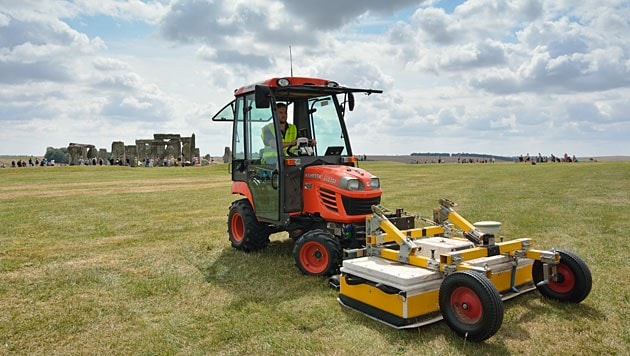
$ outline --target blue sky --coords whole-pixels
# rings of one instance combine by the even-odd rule
[[[74,18],[62,19],[71,27],[92,38],[99,37],[105,41],[124,41],[134,39],[142,39],[146,38],[156,31],[157,26],[138,20],[118,19],[114,17],[106,15],[97,15],[93,16],[82,16]]]
[[[630,118],[630,4],[620,0],[587,1],[487,0],[464,1],[366,0],[337,1],[277,0],[201,0],[109,1],[78,0],[74,1],[25,1],[0,3],[0,124],[0,154],[43,154],[48,146],[65,148],[70,142],[87,143],[110,150],[112,141],[132,142],[159,133],[196,134],[201,154],[221,155],[230,141],[230,127],[210,122],[211,115],[231,99],[234,88],[289,72],[288,46],[292,46],[295,75],[328,78],[349,86],[383,89],[384,94],[360,99],[348,125],[356,154],[407,154],[413,152],[470,152],[503,155],[565,154],[583,156],[630,155]]]

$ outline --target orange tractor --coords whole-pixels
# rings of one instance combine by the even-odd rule
[[[357,167],[345,125],[344,114],[354,108],[354,93],[370,94],[383,92],[379,90],[341,87],[337,82],[316,78],[286,77],[270,79],[260,83],[239,88],[235,92],[235,99],[213,117],[213,121],[232,121],[233,128],[231,172],[233,183],[231,192],[244,197],[232,203],[229,211],[228,226],[229,238],[233,247],[245,251],[258,251],[268,246],[270,233],[285,231],[296,241],[293,255],[298,268],[305,274],[329,276],[337,272],[342,261],[343,251],[364,246],[365,236],[365,216],[371,213],[371,206],[380,204],[381,192],[379,179],[365,170]],[[295,147],[283,147],[283,138],[277,108],[285,105],[297,132]],[[275,142],[269,143],[268,138]]]
[[[231,204],[228,217],[228,232],[232,247],[245,251],[258,251],[268,246],[270,234],[286,230],[295,242],[293,253],[296,265],[305,275],[330,276],[329,283],[339,290],[339,304],[396,328],[412,328],[444,319],[452,330],[471,341],[483,341],[497,332],[503,320],[503,301],[536,289],[545,297],[569,303],[580,303],[591,293],[592,277],[587,265],[577,255],[565,250],[536,250],[530,237],[506,241],[498,235],[500,223],[491,221],[471,223],[454,211],[455,203],[443,198],[424,227],[415,227],[416,218],[399,209],[393,212],[379,206],[382,193],[379,178],[358,167],[350,145],[344,119],[346,112],[354,109],[356,93],[372,94],[383,92],[379,90],[342,87],[336,82],[316,78],[285,77],[271,79],[235,90],[235,99],[213,117],[213,121],[231,121],[233,125],[231,166],[232,192],[243,197]],[[285,110],[293,120],[294,128],[286,126]]]

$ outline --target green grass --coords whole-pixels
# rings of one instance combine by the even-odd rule
[[[293,262],[292,243],[285,234],[277,234],[266,251],[247,254],[231,249],[226,232],[227,207],[234,198],[229,194],[230,178],[225,165],[189,168],[62,167],[0,169],[0,354],[417,354],[564,354],[630,354],[628,238],[630,231],[630,162],[561,164],[409,165],[387,162],[367,162],[360,165],[380,177],[384,191],[383,204],[391,209],[402,207],[414,214],[429,217],[439,198],[446,197],[459,203],[458,211],[470,221],[501,220],[505,238],[533,237],[538,248],[563,248],[573,250],[587,262],[593,274],[593,291],[580,305],[567,305],[543,299],[536,291],[506,302],[504,322],[498,333],[482,344],[465,343],[442,322],[410,331],[398,331],[338,306],[335,291],[328,288],[324,278],[301,276]]]

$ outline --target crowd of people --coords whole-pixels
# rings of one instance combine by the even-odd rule
[[[56,165],[54,160],[50,160],[50,161],[43,157],[40,161],[39,158],[32,159],[34,158],[32,156],[28,161],[20,159],[11,161],[11,167],[15,168],[18,167],[23,167],[48,166],[52,166]],[[3,169],[5,166],[3,162],[2,167]]]
[[[576,155],[570,156],[566,153],[561,157],[552,154],[549,156],[542,156],[540,152],[536,157],[530,157],[529,152],[524,156],[520,155],[518,160],[519,162],[534,163],[557,162],[578,162]]]
[[[136,158],[133,163],[129,158],[125,158],[121,157],[117,158],[112,157],[106,160],[99,158],[84,159],[80,158],[78,162],[78,166],[101,166],[105,165],[116,166],[130,166],[134,166],[155,167],[162,166],[166,167],[179,166],[196,166],[201,164],[199,157],[193,157],[193,161],[183,161],[182,158],[175,159],[172,157],[159,160],[147,157],[139,162]],[[21,167],[55,166],[55,161],[44,158],[41,159],[32,157],[27,160],[20,159],[11,161],[10,167],[14,168]],[[10,165],[8,163],[0,162],[0,168],[5,168]],[[208,163],[211,164],[215,163],[214,159],[208,156]]]
[[[464,158],[458,157],[457,163],[495,163],[496,161],[494,157],[488,158]]]

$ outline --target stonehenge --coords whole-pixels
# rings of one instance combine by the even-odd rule
[[[195,148],[195,135],[194,133],[189,137],[183,137],[178,134],[154,134],[152,139],[136,139],[134,145],[126,145],[121,141],[116,141],[112,142],[110,154],[105,148],[96,149],[96,146],[90,144],[70,143],[68,147],[68,153],[70,157],[69,164],[72,165],[89,164],[110,165],[141,166],[145,165],[158,166],[189,165],[197,163],[200,157],[199,148]]]

